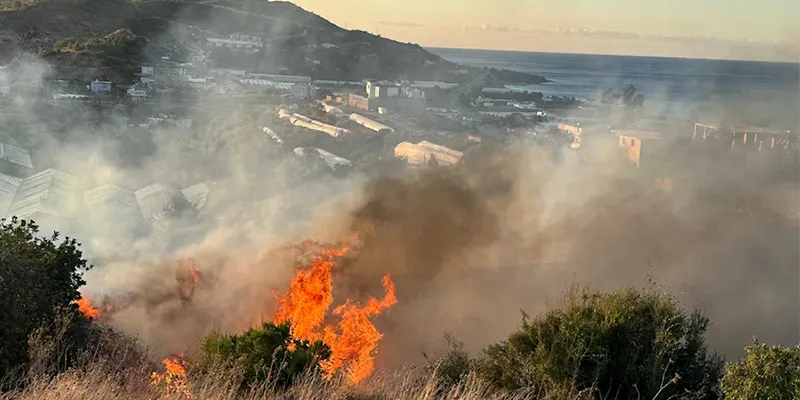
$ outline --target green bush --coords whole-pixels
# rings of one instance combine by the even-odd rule
[[[242,374],[242,388],[246,388],[258,383],[272,385],[277,388],[285,388],[310,369],[317,368],[320,361],[325,360],[330,356],[329,348],[320,341],[313,343],[295,340],[291,337],[289,324],[277,325],[265,322],[260,329],[251,329],[240,335],[230,335],[219,333],[211,333],[204,339],[197,372],[204,374],[214,371],[224,371],[239,370]]]
[[[90,268],[82,257],[79,245],[74,239],[59,240],[57,232],[49,238],[38,237],[38,227],[32,222],[12,218],[11,221],[0,220],[0,358],[0,378],[24,368],[29,361],[28,340],[33,333],[41,328],[48,329],[59,324],[57,318],[71,322],[64,328],[72,334],[79,334],[86,321],[79,315],[77,306],[69,303],[80,298],[78,290],[84,283],[82,273]]]
[[[688,314],[681,309],[675,299],[650,287],[642,291],[631,288],[607,294],[592,293],[582,287],[568,292],[563,305],[534,319],[523,316],[522,328],[504,341],[487,348],[478,360],[478,372],[481,377],[497,386],[514,390],[523,388],[552,396],[560,397],[595,387],[601,396],[612,398],[716,398],[723,364],[718,357],[707,352],[703,336],[709,320],[697,312]]]
[[[789,348],[782,346],[768,346],[764,344],[754,343],[746,348],[747,354],[741,361],[727,365],[721,387],[726,399],[733,400],[760,399],[800,399],[800,345],[793,348]]]

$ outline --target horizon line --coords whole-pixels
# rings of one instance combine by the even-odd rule
[[[452,50],[468,50],[477,51],[518,53],[539,54],[581,55],[602,56],[651,58],[689,60],[710,61],[732,61],[762,63],[789,64],[800,65],[800,53],[798,53],[798,59],[793,61],[785,60],[746,59],[729,57],[730,58],[720,57],[712,57],[702,58],[687,56],[673,56],[657,55],[635,54],[626,54],[610,52],[594,52],[580,53],[565,51],[546,51],[490,48],[451,46],[427,46],[419,45],[427,50],[431,49]]]

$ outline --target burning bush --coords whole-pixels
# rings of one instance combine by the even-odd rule
[[[197,372],[201,375],[216,371],[240,370],[242,374],[242,386],[247,387],[257,384],[262,385],[266,383],[279,388],[286,388],[307,371],[318,367],[320,362],[329,359],[330,349],[320,341],[312,342],[296,340],[291,337],[291,330],[288,324],[279,325],[264,323],[260,329],[251,329],[240,335],[228,335],[220,333],[213,333],[207,336],[202,345],[202,350]]]
[[[532,388],[549,396],[565,396],[575,391],[597,389],[602,394],[617,398],[656,398],[658,393],[664,398],[685,393],[701,398],[715,398],[722,371],[722,362],[718,357],[708,354],[703,336],[709,321],[697,312],[688,314],[681,309],[675,299],[648,286],[648,290],[640,291],[631,288],[606,294],[592,293],[585,289],[579,288],[569,291],[563,305],[531,320],[524,315],[521,329],[502,342],[488,347],[478,362],[479,375],[498,386],[511,389]]]

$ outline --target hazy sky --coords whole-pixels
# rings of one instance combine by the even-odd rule
[[[800,0],[561,0],[557,1],[525,0],[296,0],[295,3],[326,18],[339,25],[380,34],[397,40],[415,42],[425,46],[480,48],[519,50],[666,55],[694,57],[780,59],[797,60],[800,37]],[[779,49],[747,41],[784,43],[783,48]],[[675,37],[711,37],[722,40],[676,40]],[[587,29],[581,34],[555,33],[571,29]],[[645,35],[669,36],[674,39],[654,38]],[[635,37],[624,36],[620,32],[639,35]]]

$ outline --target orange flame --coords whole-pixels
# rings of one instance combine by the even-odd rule
[[[186,399],[191,399],[192,395],[187,386],[186,377],[186,364],[181,355],[164,359],[163,363],[165,367],[165,373],[161,374],[153,372],[151,376],[151,384],[155,386],[164,385],[165,397],[169,397],[174,393],[181,393]]]
[[[348,245],[337,249],[325,249],[322,254],[316,257],[309,270],[298,269],[295,276],[291,281],[289,291],[280,301],[280,306],[275,318],[275,323],[280,324],[290,321],[293,338],[300,340],[313,341],[322,339],[322,335],[318,331],[333,300],[331,270],[334,265],[333,258],[345,255],[349,249]]]
[[[85,318],[90,319],[95,319],[100,316],[100,310],[92,306],[90,299],[83,295],[80,299],[72,302],[73,304],[77,304],[81,313]]]
[[[371,297],[366,306],[361,308],[348,302],[334,310],[334,315],[340,316],[341,320],[337,327],[330,326],[326,327],[323,341],[331,348],[331,357],[320,365],[329,379],[339,370],[343,370],[348,380],[353,383],[357,383],[368,377],[374,371],[374,356],[378,342],[383,336],[368,317],[378,314],[397,303],[394,284],[388,274],[383,279],[383,285],[386,293],[382,301]]]
[[[298,268],[286,294],[280,300],[280,304],[274,322],[278,324],[289,322],[293,339],[310,341],[323,340],[331,349],[331,357],[321,365],[326,377],[330,380],[340,370],[351,383],[358,383],[370,375],[374,369],[374,354],[382,335],[368,318],[379,314],[397,303],[394,284],[388,274],[383,279],[383,286],[386,292],[382,301],[371,297],[365,307],[360,307],[348,300],[341,306],[336,308],[332,313],[339,318],[339,323],[321,328],[329,308],[333,302],[332,285],[332,273],[335,258],[343,256],[350,250],[349,246],[324,249],[307,268]]]

